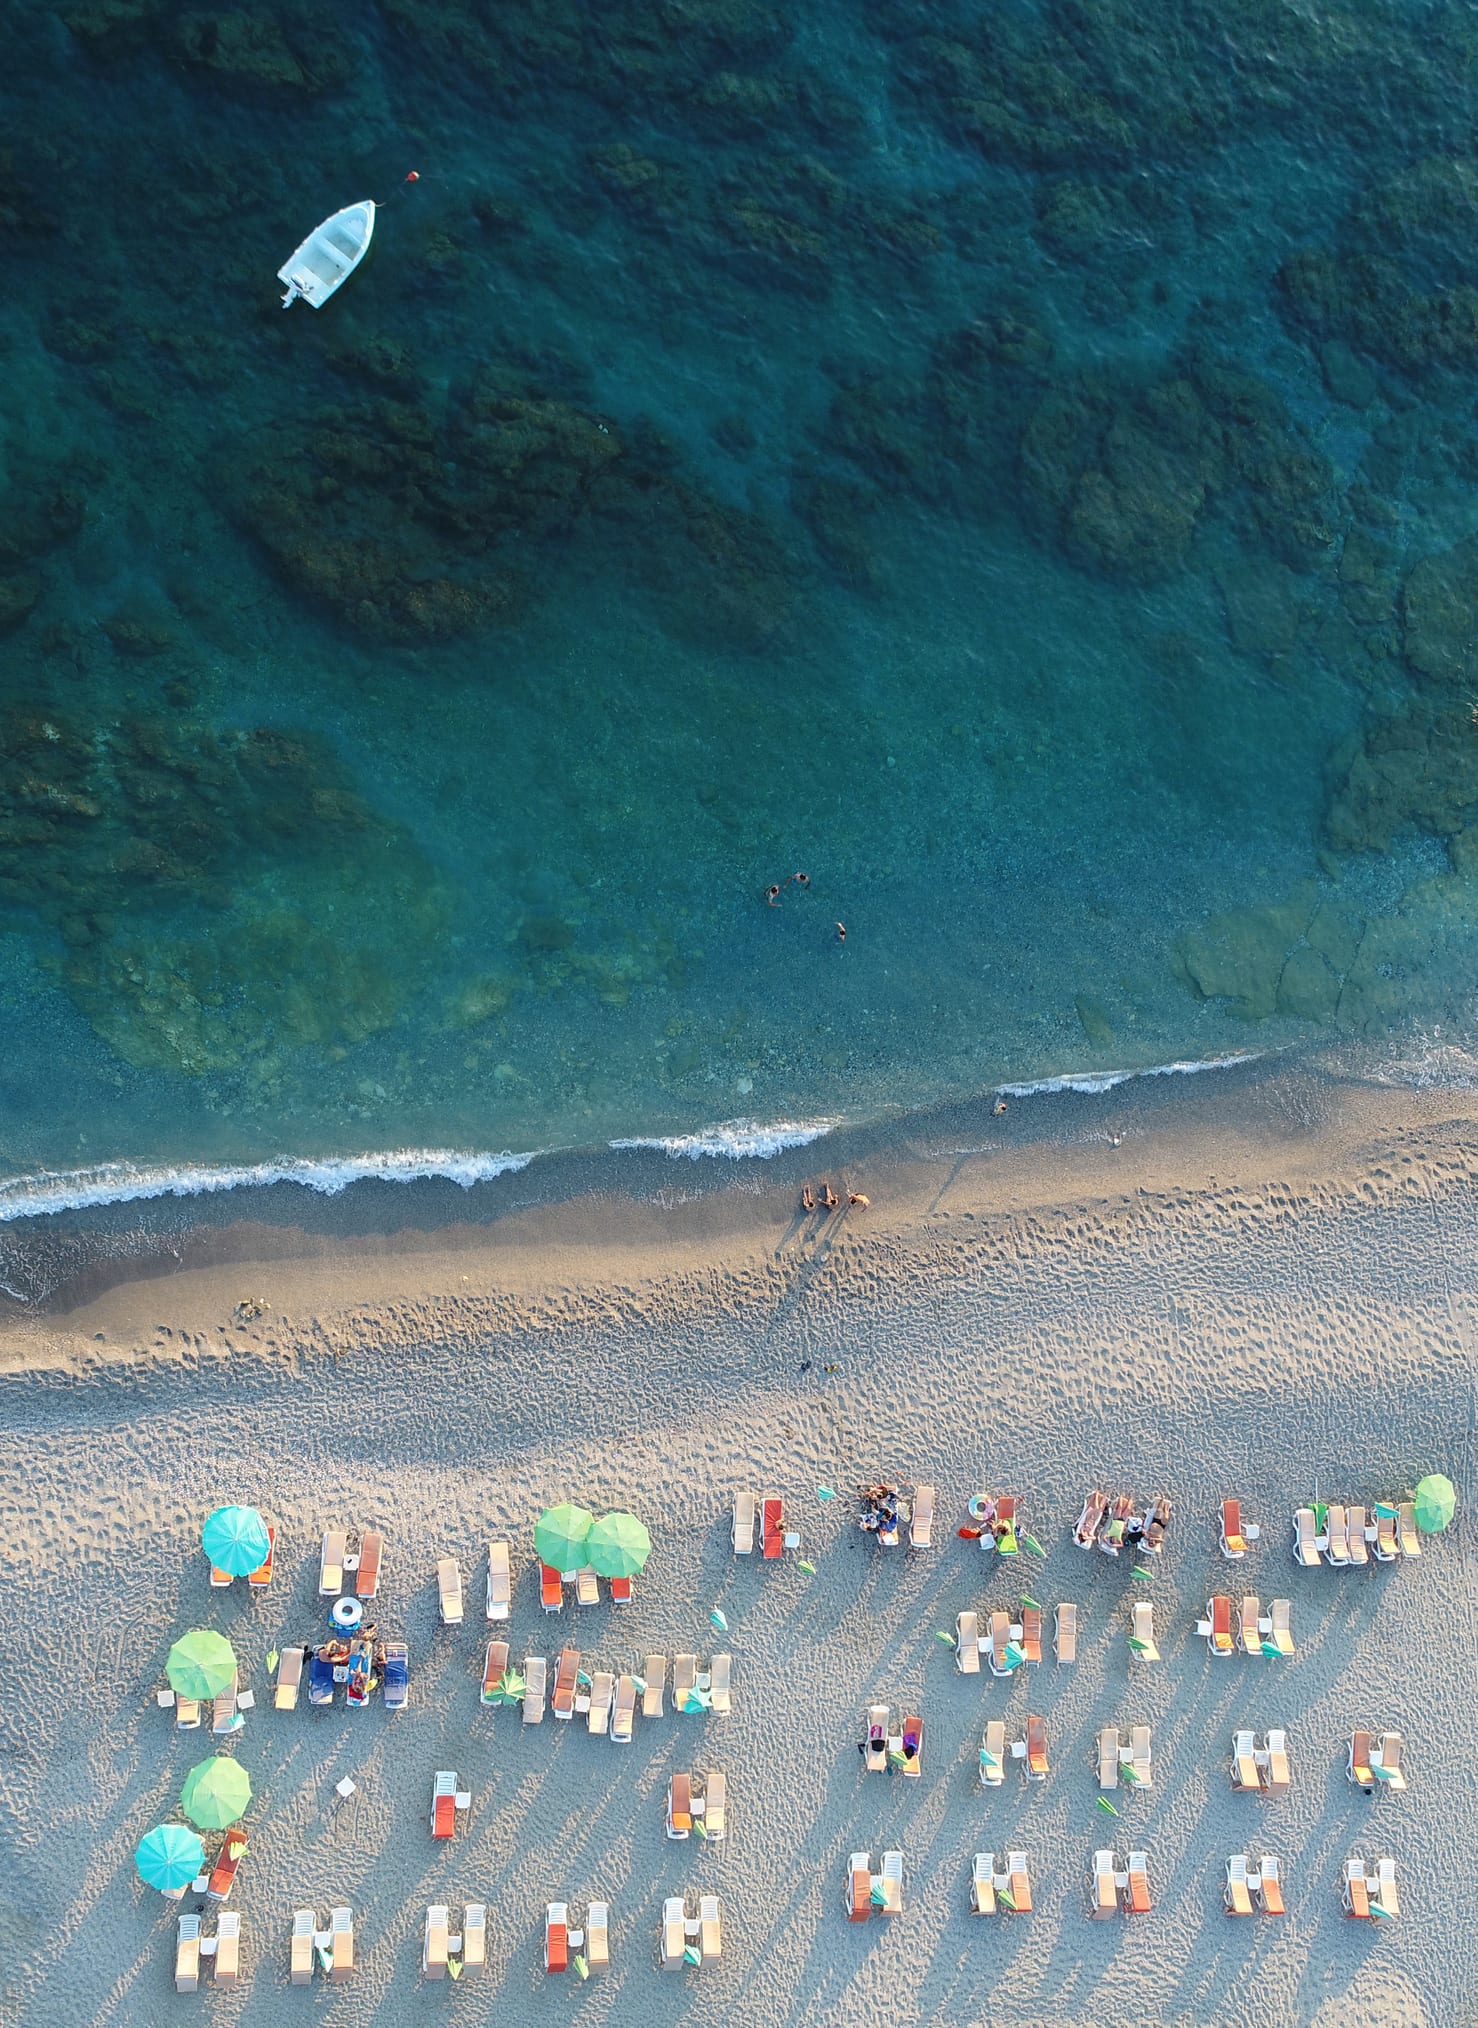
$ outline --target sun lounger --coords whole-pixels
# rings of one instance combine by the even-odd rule
[[[1400,1552],[1403,1558],[1411,1559],[1420,1557],[1423,1551],[1420,1531],[1416,1523],[1414,1501],[1399,1503],[1397,1528]]]
[[[697,1685],[697,1656],[690,1654],[681,1654],[674,1657],[673,1674],[673,1696],[674,1708],[681,1714],[688,1694]]]
[[[1228,1913],[1234,1916],[1251,1916],[1254,1912],[1248,1874],[1248,1863],[1245,1853],[1228,1856],[1224,1897]]]
[[[234,1673],[229,1684],[214,1700],[212,1730],[216,1734],[225,1734],[240,1730],[243,1722],[237,1706],[238,1676]]]
[[[408,1648],[404,1642],[386,1642],[382,1678],[382,1697],[385,1710],[403,1710],[408,1702]]]
[[[912,1502],[910,1524],[910,1547],[923,1549],[932,1547],[932,1528],[935,1507],[936,1491],[933,1486],[921,1485],[916,1488]]]
[[[1058,1666],[1076,1664],[1077,1626],[1077,1608],[1075,1603],[1064,1602],[1057,1606],[1055,1614],[1055,1636],[1056,1658]]]
[[[577,1604],[581,1606],[590,1606],[599,1602],[599,1591],[597,1574],[592,1567],[587,1566],[579,1569],[575,1575],[575,1595]]]
[[[867,1921],[872,1913],[872,1897],[871,1855],[869,1851],[858,1851],[850,1854],[843,1904],[849,1921],[855,1923]]]
[[[890,1708],[885,1704],[874,1704],[869,1709],[865,1740],[864,1769],[867,1773],[886,1773],[888,1762],[888,1743]]]
[[[1020,1914],[1032,1912],[1032,1900],[1027,1859],[1025,1851],[1011,1851],[1008,1856],[1005,1879],[997,1878],[995,1884],[998,1897],[1006,1912]]]
[[[1004,1721],[996,1719],[987,1723],[979,1756],[979,1780],[984,1787],[999,1787],[1004,1779],[1006,1752],[1005,1729]]]
[[[297,1704],[304,1663],[304,1650],[300,1645],[283,1650],[279,1657],[274,1695],[274,1705],[277,1710],[293,1710]]]
[[[704,1964],[722,1956],[722,1925],[719,1898],[712,1894],[706,1894],[699,1897],[700,1946]]]
[[[971,1911],[977,1915],[994,1915],[997,1911],[994,1883],[994,1852],[975,1853],[972,1866]]]
[[[177,1729],[198,1729],[202,1722],[201,1701],[177,1695],[175,1702],[175,1725]]]
[[[1108,1509],[1109,1504],[1108,1497],[1096,1489],[1086,1498],[1074,1531],[1074,1540],[1076,1545],[1083,1548],[1091,1548]]]
[[[902,1855],[897,1849],[883,1852],[880,1872],[875,1878],[873,1886],[881,1885],[883,1897],[877,1911],[883,1915],[895,1915],[902,1912],[903,1894]]]
[[[1258,1597],[1247,1595],[1241,1599],[1239,1613],[1239,1635],[1242,1651],[1249,1656],[1261,1656],[1262,1648],[1260,1629],[1261,1607]]]
[[[481,1688],[481,1701],[486,1705],[495,1703],[500,1686],[507,1671],[509,1644],[503,1640],[494,1640],[487,1643],[485,1654],[485,1663]]]
[[[437,1564],[437,1577],[440,1617],[442,1624],[448,1627],[461,1626],[463,1618],[463,1601],[459,1566],[455,1558],[440,1558]]]
[[[1094,1853],[1090,1893],[1090,1914],[1095,1919],[1106,1919],[1118,1913],[1118,1878],[1114,1853],[1108,1849],[1100,1849]]]
[[[228,1588],[234,1580],[232,1573],[212,1564],[210,1571],[209,1582],[211,1588],[216,1589]]]
[[[691,1776],[687,1773],[674,1772],[669,1779],[666,1818],[666,1834],[671,1840],[687,1840],[691,1834],[693,1822]]]
[[[1042,1616],[1040,1607],[1023,1604],[1021,1611],[1022,1649],[1025,1661],[1028,1665],[1039,1666],[1041,1662],[1041,1632]]]
[[[486,1904],[466,1904],[464,1911],[462,1938],[462,1961],[464,1974],[486,1968]]]
[[[1292,1656],[1295,1651],[1291,1628],[1291,1602],[1286,1599],[1276,1599],[1271,1602],[1268,1616],[1257,1623],[1263,1643],[1262,1653],[1270,1644],[1282,1658]]]
[[[784,1550],[784,1503],[779,1498],[769,1497],[764,1500],[762,1507],[761,1524],[763,1558],[770,1560],[781,1558]]]
[[[438,1771],[434,1776],[431,1836],[437,1840],[448,1840],[453,1837],[456,1826],[456,1804],[457,1778],[454,1771]]]
[[[642,1694],[642,1715],[647,1718],[661,1718],[664,1714],[664,1695],[667,1666],[665,1655],[650,1654],[646,1658],[644,1673],[644,1688]]]
[[[1368,1564],[1369,1558],[1366,1536],[1366,1525],[1365,1510],[1363,1506],[1353,1505],[1347,1509],[1347,1538],[1348,1558],[1352,1565],[1363,1566]]]
[[[248,1834],[237,1826],[226,1831],[222,1848],[208,1879],[206,1891],[211,1898],[224,1902],[229,1896],[241,1861],[248,1849]]]
[[[1283,1914],[1285,1910],[1278,1858],[1265,1854],[1260,1857],[1259,1873],[1252,1879],[1252,1888],[1264,1914]]]
[[[1148,1877],[1146,1852],[1131,1851],[1128,1855],[1124,1905],[1125,1914],[1135,1914],[1150,1912],[1152,1905]]]
[[[722,1842],[726,1836],[726,1778],[722,1771],[710,1769],[705,1778],[705,1789],[703,1798],[702,1819],[707,1841],[711,1843]]]
[[[731,1708],[731,1677],[732,1657],[727,1653],[713,1655],[706,1685],[710,1698],[710,1709],[717,1713],[728,1713]]]
[[[660,1935],[659,1961],[661,1969],[668,1971],[681,1970],[685,1960],[685,1914],[683,1898],[676,1896],[665,1898]]]
[[[567,1646],[559,1656],[551,1699],[553,1713],[556,1718],[568,1720],[574,1716],[576,1691],[581,1653],[576,1649]]]
[[[611,1671],[595,1671],[592,1675],[588,1721],[588,1729],[591,1734],[604,1735],[608,1733],[614,1697],[615,1678]]]
[[[239,1978],[241,1919],[239,1912],[222,1910],[217,1920],[216,1943],[213,1978],[216,1985],[234,1985]]]
[[[563,1608],[563,1587],[560,1573],[547,1564],[541,1563],[541,1600],[544,1611],[558,1612]]]
[[[1236,1651],[1232,1631],[1233,1603],[1228,1595],[1216,1595],[1209,1601],[1207,1617],[1197,1622],[1196,1632],[1207,1639],[1210,1651],[1216,1656],[1229,1657]]]
[[[1238,1560],[1246,1555],[1250,1542],[1257,1539],[1259,1531],[1254,1525],[1244,1529],[1241,1518],[1240,1501],[1235,1498],[1222,1502],[1220,1533],[1220,1546],[1222,1555],[1229,1560]]]
[[[525,1684],[522,1708],[522,1721],[524,1725],[539,1724],[544,1716],[547,1667],[546,1658],[539,1656],[525,1656],[523,1672]]]
[[[610,1604],[629,1604],[632,1598],[632,1577],[614,1577],[608,1580],[608,1592]]]
[[[314,1965],[316,1918],[315,1911],[299,1909],[294,1915],[290,1944],[290,1984],[297,1986],[311,1983]]]
[[[502,1621],[509,1617],[511,1602],[511,1570],[509,1546],[506,1540],[489,1540],[488,1548],[489,1558],[486,1591],[486,1618],[491,1621]]]
[[[609,1905],[604,1901],[592,1901],[588,1904],[585,1928],[585,1956],[590,1969],[606,1969],[609,1965]]]
[[[1346,1861],[1343,1879],[1342,1898],[1343,1905],[1348,1915],[1357,1919],[1370,1919],[1370,1909],[1365,1862],[1359,1855],[1353,1855]]]
[[[1375,1905],[1385,1917],[1392,1918],[1399,1916],[1399,1905],[1396,1880],[1396,1860],[1384,1857],[1378,1861],[1378,1882]]]
[[[630,1744],[633,1738],[637,1695],[635,1677],[624,1673],[617,1678],[610,1728],[610,1737],[614,1743]]]
[[[1340,1567],[1348,1565],[1350,1558],[1348,1539],[1348,1520],[1346,1508],[1338,1504],[1330,1504],[1327,1510],[1326,1523],[1328,1561],[1332,1564]]]
[[[1144,1664],[1157,1662],[1162,1658],[1154,1637],[1153,1622],[1153,1602],[1146,1600],[1134,1602],[1132,1609],[1130,1641],[1132,1655]]]
[[[1099,1532],[1096,1545],[1101,1552],[1118,1558],[1124,1545],[1128,1523],[1133,1517],[1133,1503],[1129,1495],[1119,1494],[1109,1508],[1108,1517]]]
[[[999,1609],[991,1614],[988,1642],[988,1662],[992,1673],[998,1676],[1007,1676],[1012,1673],[1013,1665],[1007,1652],[1010,1640],[1010,1627],[1009,1614]]]
[[[753,1492],[742,1492],[735,1495],[732,1529],[733,1550],[735,1555],[749,1555],[753,1553],[757,1505]]]
[[[199,1990],[201,1917],[193,1915],[179,1915],[174,1978],[177,1993],[193,1993]]]
[[[1395,1510],[1377,1502],[1374,1515],[1375,1535],[1373,1546],[1376,1559],[1383,1562],[1395,1561],[1400,1553],[1397,1532],[1397,1515]]]
[[[1010,1556],[1019,1553],[1019,1540],[1017,1530],[1017,1500],[1015,1496],[1001,1496],[996,1500],[995,1545],[998,1555]]]
[[[1117,1789],[1119,1781],[1120,1757],[1119,1737],[1116,1725],[1101,1728],[1098,1737],[1098,1780],[1100,1789]]]
[[[979,1662],[981,1643],[978,1614],[974,1612],[963,1612],[957,1615],[956,1628],[956,1665],[961,1673],[975,1674],[979,1672]]]
[[[383,1534],[377,1530],[368,1530],[362,1536],[359,1549],[357,1566],[354,1573],[354,1595],[361,1600],[372,1600],[378,1595],[383,1549]]]
[[[1347,1761],[1347,1778],[1351,1783],[1360,1787],[1368,1794],[1374,1791],[1376,1778],[1370,1765],[1372,1746],[1372,1734],[1368,1730],[1356,1729],[1352,1735]]]
[[[1397,1732],[1385,1732],[1370,1757],[1370,1767],[1382,1792],[1399,1792],[1406,1788],[1406,1778],[1401,1764],[1404,1750],[1403,1736]]]
[[[1290,1786],[1290,1770],[1285,1728],[1274,1728],[1267,1732],[1265,1746],[1259,1763],[1264,1768],[1264,1784],[1270,1794],[1285,1794]]]
[[[1028,1780],[1039,1781],[1045,1779],[1050,1770],[1048,1757],[1045,1721],[1039,1714],[1029,1714],[1026,1723],[1024,1774]]]
[[[320,1596],[336,1596],[342,1591],[344,1558],[347,1551],[347,1535],[343,1529],[328,1529],[323,1535],[321,1549],[319,1588]]]
[[[334,1700],[335,1683],[333,1663],[327,1659],[322,1649],[316,1649],[310,1652],[308,1663],[309,1674],[308,1691],[310,1704],[316,1706],[331,1706]]]
[[[330,1911],[331,1961],[328,1974],[332,1981],[342,1981],[348,1978],[354,1969],[354,1930],[352,1912],[348,1907],[337,1907]]]
[[[432,1905],[427,1908],[423,1937],[423,1976],[438,1981],[446,1976],[450,1927],[448,1906],[444,1905]]]
[[[1318,1534],[1314,1510],[1309,1507],[1301,1507],[1293,1515],[1294,1545],[1293,1553],[1295,1561],[1304,1566],[1313,1566],[1321,1563],[1321,1539]]]
[[[915,1714],[904,1714],[899,1739],[899,1748],[902,1758],[901,1773],[906,1777],[921,1777],[922,1767],[922,1744],[923,1722],[921,1717]]]
[[[1254,1733],[1249,1729],[1234,1730],[1231,1766],[1231,1781],[1233,1789],[1244,1792],[1260,1792],[1262,1787],[1262,1775],[1255,1750]]]
[[[568,1936],[569,1932],[568,1905],[563,1902],[552,1902],[547,1905],[544,1950],[544,1967],[548,1974],[564,1973],[568,1969],[569,1959]]]
[[[1128,1768],[1132,1773],[1133,1785],[1138,1788],[1146,1789],[1152,1786],[1151,1730],[1149,1724],[1135,1724],[1131,1729]]]
[[[248,1585],[251,1592],[265,1591],[270,1585],[274,1574],[276,1529],[274,1524],[267,1524],[268,1542],[268,1554],[262,1565],[248,1575]],[[218,1966],[216,1976],[219,1982],[220,1975]]]

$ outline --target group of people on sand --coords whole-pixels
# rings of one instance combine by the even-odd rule
[[[1125,1547],[1135,1554],[1160,1554],[1171,1513],[1169,1498],[1161,1494],[1146,1513],[1137,1513],[1134,1497],[1122,1492],[1111,1500],[1102,1490],[1094,1489],[1086,1500],[1074,1532],[1075,1542],[1084,1549],[1096,1546],[1106,1554],[1117,1557]]]
[[[863,1512],[859,1525],[863,1531],[877,1534],[885,1540],[896,1540],[901,1522],[909,1516],[909,1490],[893,1484],[879,1482],[859,1485],[858,1494],[863,1506]]]

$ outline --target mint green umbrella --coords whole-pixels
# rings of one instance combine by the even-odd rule
[[[1441,1474],[1429,1474],[1420,1480],[1415,1490],[1414,1503],[1416,1525],[1424,1533],[1442,1532],[1452,1520],[1456,1509],[1456,1492],[1449,1478]]]
[[[632,1577],[642,1570],[651,1552],[651,1541],[646,1527],[630,1513],[616,1512],[601,1517],[589,1529],[585,1547],[586,1561],[600,1575],[610,1578]]]
[[[534,1538],[536,1552],[544,1564],[560,1573],[584,1566],[586,1542],[595,1518],[587,1510],[567,1502],[545,1511],[535,1525]]]
[[[180,1794],[183,1809],[192,1822],[205,1829],[222,1830],[240,1820],[251,1799],[251,1786],[245,1767],[229,1756],[215,1755],[197,1764],[187,1775]]]
[[[149,1831],[139,1842],[135,1855],[138,1876],[148,1885],[169,1892],[185,1887],[198,1877],[204,1864],[204,1845],[196,1833],[179,1824],[166,1824]]]
[[[266,1524],[256,1508],[234,1505],[217,1509],[207,1518],[202,1533],[202,1547],[214,1566],[232,1575],[251,1575],[267,1561],[271,1545]]]
[[[196,1630],[186,1634],[174,1643],[167,1657],[166,1672],[169,1683],[178,1695],[194,1700],[214,1699],[229,1687],[238,1672],[233,1649],[223,1636],[211,1630]]]

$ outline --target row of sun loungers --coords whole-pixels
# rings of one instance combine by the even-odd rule
[[[368,1601],[376,1598],[379,1587],[384,1541],[381,1531],[370,1530],[357,1537],[342,1529],[330,1529],[323,1534],[321,1549],[319,1585],[319,1596],[336,1598],[347,1589],[357,1598]]]
[[[1117,1726],[1104,1727],[1100,1732],[1098,1742],[1098,1777],[1100,1789],[1117,1789],[1122,1781],[1135,1789],[1149,1789],[1152,1785],[1151,1731],[1147,1723],[1132,1726],[1128,1745],[1122,1742]]]
[[[438,1980],[450,1975],[456,1977],[483,1969],[486,1963],[486,1905],[479,1903],[464,1904],[462,1924],[459,1931],[452,1930],[449,1905],[433,1905],[428,1907],[423,1937],[423,1976]]]
[[[987,1724],[978,1757],[979,1780],[982,1786],[991,1788],[1003,1785],[1007,1757],[1021,1761],[1023,1774],[1027,1780],[1044,1780],[1050,1771],[1045,1722],[1038,1714],[1028,1714],[1024,1736],[1007,1744],[1004,1720],[992,1720]]]
[[[962,1612],[956,1619],[956,1662],[961,1673],[978,1674],[981,1656],[985,1657],[992,1673],[1003,1678],[1023,1666],[1039,1666],[1042,1659],[1042,1608],[1033,1602],[1023,1600],[1019,1619],[1014,1620],[1008,1610],[998,1609],[988,1614],[986,1631],[982,1633],[980,1612]],[[1076,1605],[1064,1604],[1056,1608],[1055,1631],[1056,1656],[1060,1665],[1076,1660]]]
[[[546,1973],[556,1974],[568,1971],[573,1965],[581,1979],[594,1969],[603,1969],[609,1965],[609,1905],[603,1901],[591,1901],[587,1906],[584,1925],[572,1924],[569,1903],[553,1902],[547,1905],[545,1931],[544,1962]]]
[[[722,1842],[726,1836],[726,1781],[722,1771],[710,1769],[704,1778],[692,1773],[673,1773],[667,1786],[666,1835],[670,1840],[684,1841],[695,1833],[706,1842]]]
[[[665,1899],[659,1939],[659,1964],[663,1970],[674,1971],[689,1967],[696,1968],[722,1956],[722,1920],[718,1896],[710,1894],[698,1897],[698,1915],[688,1916],[686,1897],[675,1896]]]
[[[1284,1728],[1269,1729],[1260,1746],[1252,1729],[1234,1730],[1230,1772],[1231,1784],[1234,1790],[1273,1795],[1285,1794],[1290,1786],[1290,1765]]]
[[[1353,1732],[1347,1766],[1347,1779],[1370,1794],[1380,1791],[1396,1793],[1404,1790],[1407,1785],[1403,1767],[1404,1741],[1400,1732],[1384,1732],[1376,1742],[1369,1731],[1358,1729]]]
[[[577,1605],[586,1606],[601,1603],[600,1578],[593,1568],[586,1566],[572,1572],[562,1573],[550,1566],[540,1563],[541,1602],[545,1611],[554,1612],[564,1609],[566,1585],[571,1588]],[[632,1597],[633,1579],[627,1577],[605,1579],[609,1601],[616,1604],[629,1603]]]
[[[874,1704],[869,1710],[866,1736],[862,1744],[866,1772],[900,1772],[907,1777],[920,1777],[922,1770],[923,1721],[918,1715],[902,1714],[895,1733],[892,1708],[886,1704]]]
[[[873,1874],[870,1851],[853,1852],[849,1858],[843,1905],[849,1921],[855,1923],[865,1922],[874,1915],[887,1916],[901,1913],[903,1904],[901,1851],[892,1850],[883,1852],[880,1872]]]
[[[1126,1865],[1121,1868],[1114,1851],[1100,1848],[1094,1855],[1090,1888],[1090,1913],[1095,1918],[1108,1918],[1121,1911],[1126,1914],[1141,1914],[1150,1912],[1153,1906],[1149,1887],[1147,1854],[1142,1851],[1129,1851]]]
[[[1293,1515],[1293,1552],[1296,1563],[1311,1567],[1326,1561],[1336,1567],[1365,1566],[1372,1557],[1383,1563],[1419,1557],[1423,1552],[1413,1501],[1396,1503],[1376,1502],[1368,1518],[1365,1506],[1329,1504],[1321,1510],[1312,1506],[1300,1507]]]
[[[635,1717],[658,1718],[665,1716],[669,1666],[666,1655],[648,1654],[642,1671],[584,1670],[580,1650],[566,1646],[558,1657],[551,1682],[546,1657],[528,1655],[517,1677],[510,1672],[508,1643],[496,1639],[486,1648],[481,1697],[489,1706],[521,1704],[523,1724],[539,1724],[551,1707],[555,1717],[566,1720],[585,1717],[589,1731],[630,1744]],[[673,1708],[683,1716],[708,1711],[724,1714],[732,1708],[732,1657],[720,1652],[704,1670],[696,1654],[679,1654],[673,1661],[671,1683]]]
[[[276,1527],[269,1523],[267,1529],[269,1546],[267,1558],[257,1570],[249,1574],[246,1580],[250,1592],[258,1593],[265,1590],[271,1583],[274,1571],[275,1559]],[[210,1574],[210,1584],[212,1588],[229,1588],[235,1580],[233,1574],[213,1565]]]
[[[352,1912],[347,1906],[330,1910],[329,1928],[318,1930],[316,1910],[302,1908],[295,1913],[290,1942],[290,1984],[295,1985],[311,1984],[315,1969],[321,1969],[331,1981],[339,1982],[348,1978],[354,1969],[354,1928]]]
[[[238,1913],[221,1910],[213,1933],[204,1932],[201,1915],[195,1914],[179,1916],[175,1966],[175,1988],[180,1993],[194,1993],[200,1989],[202,1962],[210,1966],[216,1985],[232,1985],[239,1979],[241,1919]]]
[[[1009,1851],[1004,1869],[997,1870],[994,1852],[976,1853],[972,1861],[971,1911],[979,1916],[991,1915],[1004,1911],[1019,1914],[1029,1913],[1033,1910],[1026,1852]]]
[[[1096,1489],[1087,1496],[1074,1529],[1074,1543],[1082,1549],[1096,1548],[1116,1558],[1126,1547],[1136,1555],[1161,1553],[1172,1510],[1168,1498],[1162,1494],[1145,1512],[1137,1512],[1133,1497],[1122,1492],[1111,1501],[1102,1491]]]
[[[1211,1653],[1222,1658],[1240,1652],[1248,1656],[1291,1657],[1295,1651],[1291,1627],[1291,1601],[1284,1599],[1272,1600],[1267,1616],[1262,1615],[1260,1600],[1254,1596],[1244,1596],[1237,1607],[1229,1595],[1215,1595],[1209,1602],[1206,1616],[1197,1622],[1196,1633],[1206,1639]]]
[[[757,1531],[764,1560],[779,1560],[787,1550],[799,1547],[799,1533],[786,1528],[784,1501],[775,1495],[757,1497],[753,1493],[743,1492],[735,1495],[731,1536],[735,1556],[748,1556],[754,1552]]]
[[[1227,1911],[1234,1916],[1249,1916],[1257,1912],[1269,1915],[1285,1914],[1279,1859],[1272,1855],[1261,1855],[1256,1872],[1252,1870],[1247,1853],[1228,1856],[1224,1898]]]
[[[1395,1860],[1385,1857],[1379,1858],[1371,1869],[1360,1855],[1352,1855],[1346,1862],[1341,1901],[1348,1916],[1359,1919],[1372,1920],[1393,1919],[1399,1915]]]

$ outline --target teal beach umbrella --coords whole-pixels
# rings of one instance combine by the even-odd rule
[[[610,1578],[632,1577],[642,1570],[651,1552],[651,1541],[647,1529],[636,1517],[628,1513],[617,1512],[603,1516],[590,1527],[585,1546],[586,1561],[600,1575]]]
[[[1456,1493],[1451,1481],[1443,1474],[1429,1474],[1420,1480],[1415,1490],[1414,1503],[1416,1525],[1424,1533],[1442,1532],[1452,1520],[1456,1509]]]
[[[535,1525],[534,1538],[536,1552],[544,1564],[557,1571],[563,1572],[581,1567],[585,1560],[585,1545],[595,1518],[587,1510],[567,1502],[546,1510]]]
[[[204,1846],[198,1835],[183,1825],[165,1824],[150,1831],[140,1840],[135,1856],[139,1877],[148,1885],[168,1892],[188,1886],[200,1873],[204,1863]]]
[[[219,1508],[208,1517],[202,1532],[202,1546],[214,1566],[234,1576],[252,1574],[266,1562],[270,1549],[267,1525],[255,1508],[234,1505]]]
[[[214,1699],[230,1686],[238,1670],[231,1644],[212,1630],[195,1630],[184,1635],[171,1646],[166,1663],[167,1680],[178,1695],[195,1700]]]
[[[192,1822],[204,1829],[221,1830],[239,1821],[251,1799],[251,1785],[246,1769],[230,1756],[214,1755],[193,1767],[186,1778],[181,1791],[182,1808]]]

